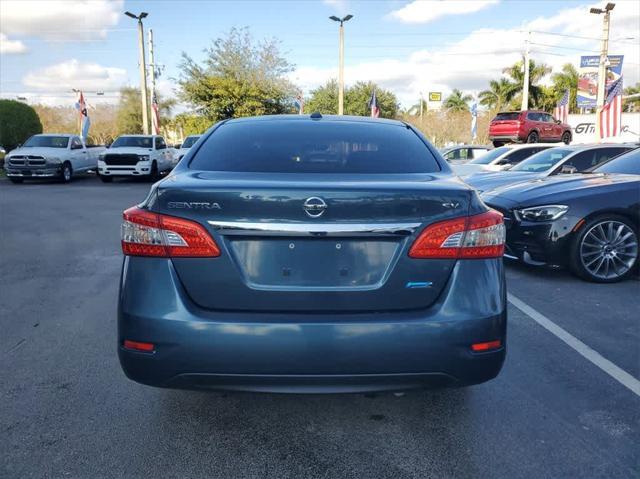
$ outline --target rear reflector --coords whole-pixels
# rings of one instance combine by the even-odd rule
[[[409,252],[410,257],[420,259],[476,259],[501,257],[504,253],[505,233],[502,214],[494,210],[473,216],[456,218],[435,223],[426,227],[415,241]]]
[[[124,340],[123,344],[125,349],[146,352],[154,352],[154,344],[134,341],[128,340]]]
[[[473,344],[471,346],[472,351],[477,352],[482,352],[501,348],[502,344],[501,340],[497,340],[493,341]]]
[[[133,207],[123,213],[123,223],[121,229],[122,250],[125,255],[160,257],[215,257],[220,256],[220,251],[216,243],[203,226],[196,222],[176,217],[159,214]]]

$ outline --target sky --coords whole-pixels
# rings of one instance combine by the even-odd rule
[[[282,53],[296,68],[289,76],[306,94],[330,78],[337,77],[338,49],[338,26],[328,16],[352,14],[354,18],[345,24],[345,82],[372,81],[395,92],[404,108],[417,103],[421,92],[440,91],[445,95],[455,88],[474,95],[486,88],[489,80],[499,78],[503,69],[521,58],[528,35],[531,42],[531,58],[549,65],[557,72],[567,61],[578,66],[580,55],[599,55],[602,16],[588,13],[591,6],[602,7],[605,2],[500,0],[438,1],[377,0],[363,1],[337,0],[247,0],[225,1],[193,0],[0,0],[0,96],[8,98],[26,97],[31,104],[72,105],[75,100],[72,88],[82,89],[90,103],[117,102],[117,92],[123,86],[139,86],[138,53],[136,21],[124,15],[124,11],[146,11],[145,30],[153,29],[156,61],[164,70],[158,82],[159,93],[173,97],[183,51],[198,61],[204,57],[203,50],[233,27],[247,27],[256,41],[272,37],[279,40]],[[610,54],[625,54],[623,71],[626,86],[640,81],[640,0],[618,0],[611,15]]]

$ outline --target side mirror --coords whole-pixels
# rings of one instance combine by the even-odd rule
[[[559,125],[562,124],[561,120],[556,120],[555,123]]]
[[[175,149],[179,149],[183,146],[181,144],[177,144],[175,145],[174,146]]]
[[[563,165],[561,168],[560,173],[563,174],[573,174],[577,172],[577,168],[575,166],[571,165]]]

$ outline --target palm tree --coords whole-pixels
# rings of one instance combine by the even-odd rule
[[[451,111],[470,111],[467,103],[473,99],[470,94],[464,95],[463,92],[455,88],[450,95],[446,98],[443,104],[445,109]]]
[[[536,64],[534,60],[529,60],[529,102],[532,107],[537,108],[543,99],[543,91],[537,84],[541,79],[551,72],[551,67],[544,64]],[[522,93],[524,82],[524,61],[520,61],[502,71],[514,80],[510,83],[509,92],[512,98],[512,104],[514,107],[518,96],[522,99]]]
[[[491,80],[489,83],[489,88],[479,93],[479,100],[480,104],[490,109],[500,110],[512,99],[512,92],[511,83],[505,78],[501,78],[498,80]]]
[[[555,94],[555,101],[558,102],[562,97],[567,89],[569,89],[570,93],[569,105],[570,111],[575,113],[577,110],[576,98],[577,94],[578,76],[578,72],[572,63],[567,63],[562,66],[561,72],[555,73],[552,76],[552,83]]]

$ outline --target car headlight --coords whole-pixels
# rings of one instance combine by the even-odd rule
[[[568,211],[569,207],[565,205],[546,205],[540,206],[514,210],[517,220],[536,221],[553,221],[558,219]]]
[[[138,157],[138,161],[149,161],[150,157],[149,155],[139,155]]]

